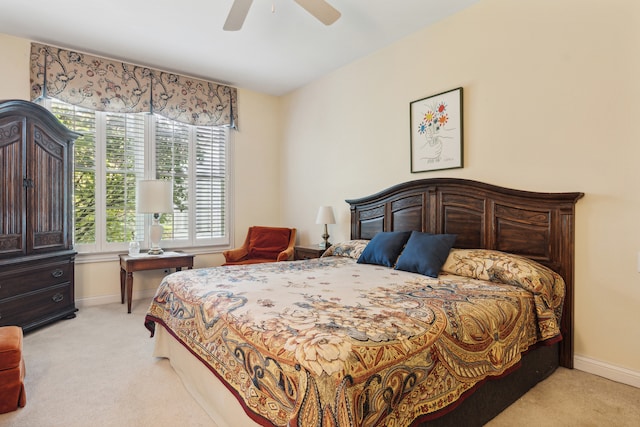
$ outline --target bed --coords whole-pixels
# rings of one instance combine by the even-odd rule
[[[189,391],[220,427],[245,425],[336,426],[483,425],[559,366],[573,368],[573,292],[575,204],[583,193],[539,193],[515,190],[464,179],[436,178],[405,182],[364,198],[347,200],[351,214],[351,239],[333,245],[320,259],[244,266],[218,267],[177,272],[164,278],[147,312],[145,324],[155,338],[155,357],[167,357]]]

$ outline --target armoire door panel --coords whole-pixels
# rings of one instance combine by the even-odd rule
[[[25,119],[18,117],[8,117],[0,122],[0,175],[0,257],[22,255],[26,253],[26,246],[24,228],[25,196],[25,147],[24,143],[25,133]]]
[[[32,241],[28,244],[34,252],[46,251],[58,249],[63,249],[69,245],[65,238],[70,234],[66,228],[68,223],[65,213],[66,199],[65,163],[66,147],[55,140],[38,127],[34,126],[34,142],[32,146],[32,168],[29,174],[33,180],[33,186],[27,190],[28,203],[30,208],[31,230]]]

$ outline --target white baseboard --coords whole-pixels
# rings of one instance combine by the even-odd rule
[[[577,355],[574,355],[574,368],[585,372],[603,377],[611,380],[617,382],[640,388],[640,372],[633,371],[628,369],[608,364],[600,361]]]
[[[80,309],[86,307],[115,303],[121,302],[121,298],[120,294],[114,294],[103,296],[77,299],[75,300],[76,306]],[[150,299],[154,296],[156,289],[147,289],[139,291],[134,291],[132,297],[134,301],[142,299]]]

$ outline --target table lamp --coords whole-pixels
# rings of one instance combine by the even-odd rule
[[[332,206],[320,206],[316,219],[316,224],[324,224],[324,233],[322,237],[324,241],[319,244],[320,249],[326,249],[330,247],[329,237],[327,225],[330,224],[335,224],[335,218]]]
[[[163,252],[159,245],[163,232],[163,227],[159,224],[160,213],[173,213],[173,205],[172,182],[165,180],[138,180],[137,199],[137,213],[153,214],[153,221],[149,228],[150,249],[147,254],[154,255],[161,255]]]

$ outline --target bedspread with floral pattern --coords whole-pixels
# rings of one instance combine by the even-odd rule
[[[442,409],[489,375],[499,375],[518,363],[522,352],[541,339],[559,338],[559,319],[549,320],[549,310],[540,309],[536,298],[549,302],[551,314],[563,300],[557,289],[528,289],[512,280],[507,283],[443,273],[436,279],[379,266],[357,263],[353,256],[331,256],[312,260],[189,270],[175,273],[164,278],[150,306],[145,322],[152,333],[156,322],[160,324],[208,366],[237,398],[249,416],[263,425],[292,426],[408,426],[417,418]],[[460,268],[469,258],[452,260],[450,255],[449,269]],[[540,324],[537,313],[543,314]]]

